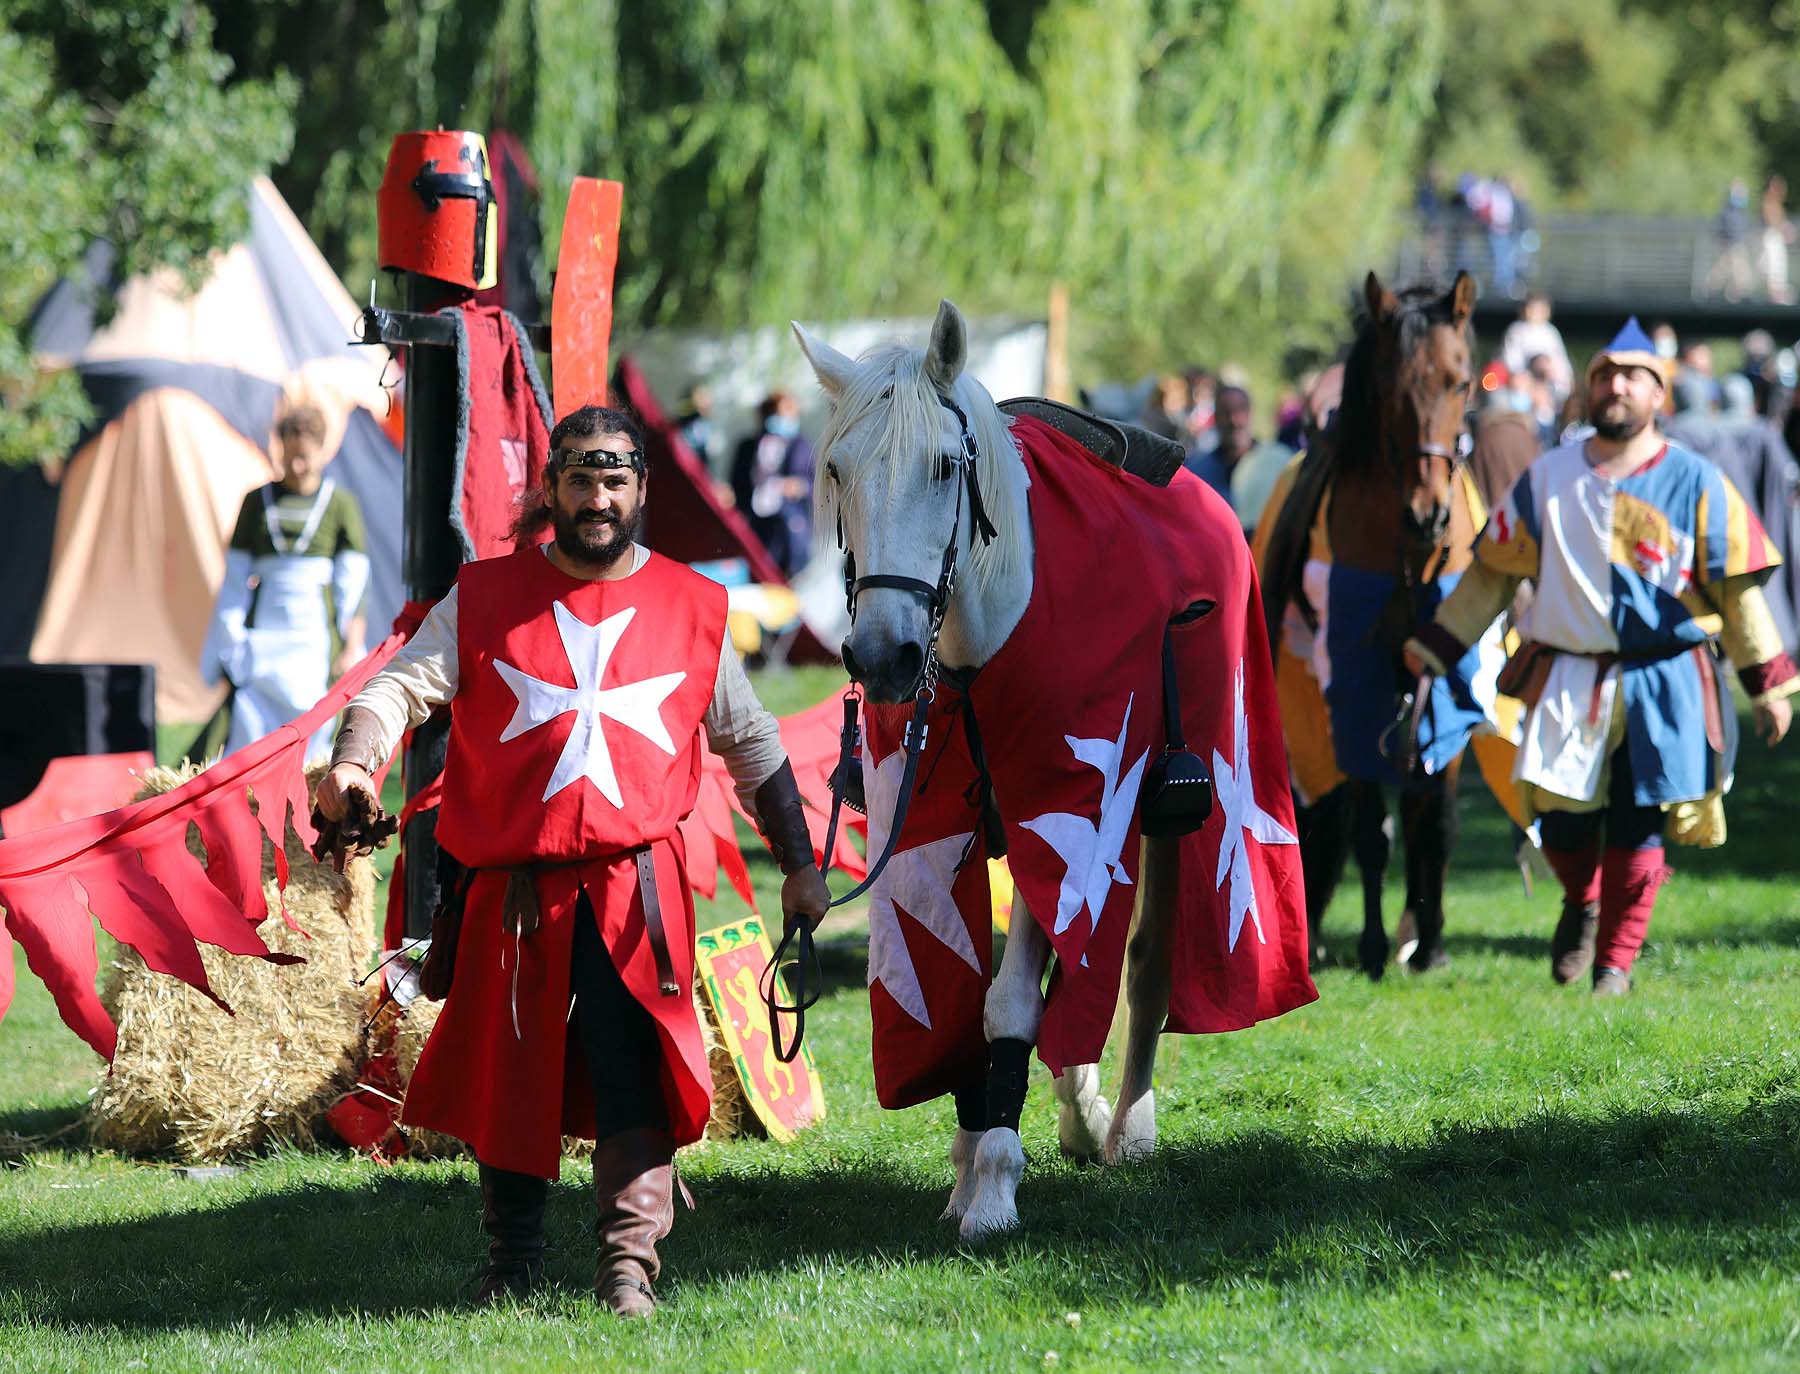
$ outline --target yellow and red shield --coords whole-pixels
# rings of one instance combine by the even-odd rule
[[[792,1063],[782,1063],[776,1056],[758,983],[774,953],[760,918],[754,917],[700,933],[697,940],[698,962],[706,992],[751,1107],[772,1138],[784,1143],[825,1116],[824,1096],[809,1044]],[[792,1018],[784,1015],[782,1029],[784,1039],[793,1033]],[[792,1000],[783,986],[780,1000]]]

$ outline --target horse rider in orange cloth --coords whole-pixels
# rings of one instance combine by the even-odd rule
[[[712,1078],[693,1004],[694,914],[678,823],[695,805],[705,733],[786,874],[781,896],[785,918],[818,921],[830,900],[775,721],[758,701],[728,640],[725,589],[636,542],[648,486],[642,433],[630,416],[591,405],[564,418],[551,433],[542,491],[554,539],[521,538],[515,553],[467,563],[414,637],[349,705],[315,803],[328,822],[379,816],[372,775],[410,728],[454,700],[437,840],[463,871],[446,884],[424,981],[453,957],[454,977],[407,1094],[402,1121],[465,1139],[478,1159],[489,1255],[475,1300],[483,1304],[527,1291],[542,1275],[544,1204],[566,1134],[593,1136],[599,1246],[596,1296],[619,1316],[647,1315],[655,1307],[656,1245],[673,1223],[674,1149],[701,1137],[709,1115]]]

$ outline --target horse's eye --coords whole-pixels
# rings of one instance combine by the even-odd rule
[[[941,482],[949,480],[954,475],[954,462],[948,454],[940,452],[937,457],[933,472],[933,479]]]
[[[885,402],[893,400],[894,389],[891,384],[882,391],[880,399]]]
[[[829,480],[835,483],[841,483],[841,478],[835,462],[828,462],[826,465],[826,474]]]

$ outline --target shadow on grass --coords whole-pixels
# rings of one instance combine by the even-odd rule
[[[0,1164],[16,1162],[32,1154],[49,1149],[65,1149],[80,1142],[84,1104],[74,1103],[56,1107],[28,1108],[0,1112]]]
[[[1171,1149],[1151,1163],[1112,1172],[1035,1159],[1019,1195],[1026,1226],[994,1251],[1013,1280],[1074,1307],[1159,1301],[1175,1283],[1210,1284],[1256,1275],[1273,1284],[1365,1283],[1385,1289],[1429,1272],[1441,1281],[1474,1280],[1522,1264],[1575,1264],[1608,1246],[1665,1246],[1664,1261],[1707,1271],[1758,1260],[1786,1264],[1800,1224],[1800,1101],[1784,1097],[1721,1117],[1677,1109],[1596,1119],[1547,1114],[1511,1126],[1452,1128],[1423,1144],[1401,1147],[1362,1137],[1314,1144],[1272,1132]],[[46,1326],[146,1330],[273,1322],[304,1314],[384,1315],[461,1306],[458,1285],[482,1249],[473,1176],[399,1169],[333,1186],[310,1185],[209,1204],[201,1191],[181,1211],[53,1229],[16,1228],[0,1244],[0,1285],[18,1291],[34,1320]],[[816,1264],[958,1263],[955,1230],[935,1220],[945,1190],[899,1164],[861,1156],[832,1165],[795,1155],[784,1172],[729,1172],[703,1180],[697,1212],[682,1214],[664,1247],[666,1295],[741,1276],[780,1276]],[[552,1198],[550,1282],[578,1292],[592,1274],[591,1205],[580,1169]]]

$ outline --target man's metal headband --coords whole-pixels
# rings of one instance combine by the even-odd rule
[[[628,468],[641,477],[645,475],[646,467],[643,451],[636,449],[620,452],[603,449],[588,450],[560,447],[549,450],[548,467],[554,473],[573,467],[586,467],[598,469]]]

